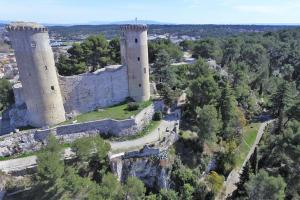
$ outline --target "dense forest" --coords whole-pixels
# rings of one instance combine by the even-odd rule
[[[293,29],[298,27],[296,26],[291,26],[269,25],[153,25],[149,25],[149,34],[156,34],[161,35],[167,33],[171,35],[181,36],[185,35],[186,36],[202,38],[213,37],[221,37],[235,35],[242,33],[251,33],[260,32],[273,31],[285,29]],[[75,38],[81,35],[103,34],[110,39],[118,36],[119,32],[119,25],[78,25],[74,26],[53,26],[49,27],[50,31],[50,35],[57,34],[67,38]]]
[[[256,33],[232,34],[226,37],[212,34],[209,38],[193,41],[183,41],[178,45],[164,39],[149,41],[149,55],[152,71],[151,80],[156,82],[157,88],[166,105],[172,108],[178,97],[185,92],[187,96],[187,102],[182,108],[182,118],[180,138],[169,150],[169,156],[173,158],[170,176],[170,189],[158,191],[145,187],[142,182],[135,178],[130,178],[121,185],[109,171],[106,156],[110,147],[100,138],[78,140],[71,147],[79,157],[74,163],[63,163],[59,158],[62,146],[52,137],[46,150],[39,154],[39,165],[32,192],[40,195],[34,195],[39,199],[72,199],[76,197],[80,199],[154,199],[164,200],[187,199],[214,199],[221,193],[224,181],[232,170],[241,164],[239,148],[244,139],[244,130],[255,126],[265,118],[276,120],[268,126],[258,147],[245,167],[237,189],[229,199],[300,199],[300,170],[298,166],[300,159],[300,48],[300,29]],[[96,70],[106,65],[119,62],[118,37],[108,42],[103,35],[89,37],[82,44],[75,44],[68,51],[68,56],[61,56],[57,64],[58,72],[63,75],[71,75]],[[198,61],[194,64],[172,65],[182,59],[183,52],[188,52]],[[92,155],[90,146],[97,147],[96,152]],[[208,64],[207,60],[215,60],[217,65]],[[212,159],[215,164],[209,168]]]

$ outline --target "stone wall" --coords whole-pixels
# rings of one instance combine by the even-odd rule
[[[120,120],[106,119],[88,122],[75,124],[63,125],[48,129],[37,129],[28,131],[24,131],[3,136],[0,136],[0,156],[9,156],[15,154],[15,153],[35,151],[41,148],[49,134],[53,134],[63,142],[71,142],[79,138],[102,134],[113,136],[118,136],[133,135],[142,130],[152,119],[155,110],[161,110],[162,106],[162,102],[157,101],[141,111],[140,113],[133,117],[124,120]]]
[[[64,103],[64,108],[66,113],[68,117],[73,117],[79,114],[88,112],[94,110],[98,108],[103,108],[115,105],[126,100],[129,95],[128,88],[128,84],[127,67],[119,65],[113,65],[100,69],[93,73],[87,73],[78,75],[70,76],[59,76],[59,84]],[[13,90],[16,104],[16,109],[25,104],[23,88],[21,83],[18,83],[13,86]],[[23,115],[23,121],[21,124],[21,114],[17,115],[13,114],[11,118],[13,122],[11,127],[21,127],[19,126],[13,126],[14,125],[23,124],[20,126],[24,126],[28,125],[28,119],[30,116]],[[19,113],[23,112],[22,108],[19,112],[15,110],[14,113]],[[14,123],[14,121],[18,121],[18,123]],[[17,119],[13,118],[17,116]]]
[[[119,103],[125,100],[129,95],[128,88],[127,67],[125,66],[116,65],[112,66],[108,66],[105,68],[100,69],[93,73],[89,73],[72,76],[59,76],[59,83],[61,91],[63,97],[64,105],[66,113],[71,113],[75,114],[82,113],[95,110],[97,108],[102,108],[114,105]]]

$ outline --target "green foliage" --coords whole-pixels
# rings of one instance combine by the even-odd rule
[[[94,136],[96,137],[87,137],[78,139],[72,143],[71,147],[72,151],[76,153],[76,162],[74,166],[75,166],[78,171],[80,175],[84,176],[91,175],[93,181],[100,182],[102,178],[105,174],[109,168],[107,158],[108,151],[110,150],[110,144],[106,142],[99,136]]]
[[[64,163],[62,159],[62,147],[58,142],[54,135],[50,135],[48,139],[48,144],[44,151],[38,154],[37,157],[37,177],[39,181],[44,184],[51,185],[51,186],[55,184],[57,179],[59,179],[63,176],[64,172]]]
[[[149,62],[151,63],[155,62],[159,53],[159,52],[163,50],[167,52],[170,57],[173,61],[180,61],[181,59],[183,54],[179,47],[180,46],[178,46],[170,41],[171,40],[163,39],[157,39],[149,42],[148,46],[149,54]]]
[[[268,199],[275,199],[282,200],[286,197],[284,192],[286,185],[286,184],[281,176],[277,177],[269,176],[267,172],[263,170],[262,170],[256,175],[251,175],[250,178],[249,182],[246,183],[246,188],[249,198],[249,199],[253,200]]]
[[[173,89],[168,86],[170,85],[165,84],[161,84],[160,86],[160,90],[158,91],[159,93],[163,98],[165,105],[169,106],[170,107],[177,99],[177,98],[179,95],[177,90],[173,90]]]
[[[278,177],[280,176],[283,178],[287,185],[285,192],[287,198],[292,199],[298,199],[300,196],[299,190],[300,186],[300,171],[298,167],[298,163],[300,162],[300,152],[299,148],[300,140],[300,121],[293,120],[288,122],[287,127],[283,130],[281,134],[266,134],[264,140],[260,148],[259,154],[259,158],[260,158],[258,167],[261,169],[268,169],[271,175]]]
[[[191,51],[193,49],[194,45],[194,41],[188,40],[184,40],[180,42],[179,45],[184,51]]]
[[[101,137],[97,136],[95,137],[87,137],[78,139],[72,143],[71,147],[72,149],[76,154],[79,160],[83,161],[87,161],[92,159],[93,158],[102,162],[102,160],[106,157],[109,150],[110,150],[110,146],[109,143],[105,142]]]
[[[118,38],[113,38],[113,39],[109,41],[109,45],[110,53],[111,60],[113,64],[117,64],[121,63],[120,45],[120,39]]]
[[[104,175],[103,179],[101,183],[101,195],[103,199],[112,200],[122,199],[123,193],[122,188],[120,183],[117,179],[117,177],[110,173],[109,173],[105,175]]]
[[[188,71],[189,69],[187,80],[191,80],[196,79],[199,77],[205,77],[209,76],[213,74],[212,70],[210,69],[208,64],[207,63],[207,62],[200,58],[201,59],[198,59],[196,63],[190,66],[189,65]]]
[[[208,76],[206,77],[202,76],[192,81],[189,87],[188,98],[191,103],[193,107],[199,106],[202,107],[206,104],[215,104],[218,99],[220,95],[220,92],[217,84],[212,76]]]
[[[1,78],[0,81],[0,111],[4,110],[6,108],[14,102],[13,91],[12,92],[12,87],[9,81]]]
[[[166,67],[170,65],[171,63],[171,58],[167,51],[164,49],[160,50],[159,50],[156,56],[156,58],[153,64],[154,64],[154,66],[158,71],[162,69],[164,67]]]
[[[66,56],[65,55],[61,55],[59,58],[58,62],[56,65],[58,72],[61,75],[68,76],[80,74],[85,72],[88,71],[86,64],[83,62],[78,62],[80,63],[75,62]]]
[[[239,58],[241,49],[241,40],[238,38],[231,38],[224,42],[223,55],[222,61],[221,63],[223,67],[227,66],[231,63],[235,61]]]
[[[156,111],[153,116],[153,120],[155,121],[159,121],[162,120],[163,116],[161,111]]]
[[[277,129],[277,133],[281,132],[283,127],[283,122],[284,118],[287,114],[287,113],[295,104],[297,96],[296,97],[297,93],[295,83],[291,83],[286,81],[284,81],[278,88],[277,90],[272,97],[272,109],[275,116],[278,117]]]
[[[202,57],[202,58],[218,60],[216,61],[220,62],[222,58],[222,51],[217,41],[213,39],[204,39],[206,40],[201,40],[197,42],[194,46],[193,51],[193,57],[198,58]]]
[[[217,173],[218,172],[213,171],[207,176],[207,180],[213,193],[216,195],[222,188],[225,178]]]
[[[239,123],[238,116],[237,103],[233,94],[233,92],[229,84],[227,83],[223,89],[220,101],[220,107],[223,124],[223,128],[222,133],[223,137],[227,139],[233,137],[239,130]]]
[[[224,149],[222,151],[218,153],[217,162],[217,170],[220,174],[227,175],[228,175],[233,168],[237,165],[237,160],[238,154],[236,154],[235,150],[237,149],[237,145],[235,141],[233,140],[231,140],[224,143],[223,146]]]
[[[126,198],[127,199],[138,200],[143,200],[145,195],[146,189],[143,182],[138,179],[139,178],[133,177],[128,177],[124,186],[124,190]]]
[[[160,200],[178,200],[178,193],[173,190],[169,189],[170,190],[163,189],[162,190],[161,189],[157,199]]]
[[[197,115],[197,126],[199,130],[198,135],[200,139],[202,139],[212,141],[216,141],[216,135],[221,127],[221,123],[218,117],[218,114],[216,108],[212,105],[205,105],[203,108],[197,107],[196,111]]]
[[[192,200],[193,198],[193,194],[195,190],[193,186],[189,184],[184,184],[183,188],[182,189],[182,196],[181,198],[185,200]]]
[[[135,102],[129,102],[127,105],[127,110],[130,111],[134,111],[139,109],[139,104]]]
[[[102,35],[92,35],[85,40],[81,43],[74,43],[72,47],[68,50],[69,56],[61,55],[58,62],[56,66],[60,75],[68,76],[82,73],[90,71],[95,71],[100,68],[102,68],[110,64],[120,63],[121,59],[120,52],[120,43],[118,38],[114,38],[109,43],[106,38]]]

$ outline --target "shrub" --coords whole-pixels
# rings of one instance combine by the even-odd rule
[[[135,102],[129,102],[127,105],[128,112],[129,111],[134,111],[139,109],[139,104]]]
[[[154,113],[153,118],[154,121],[160,121],[162,118],[162,112],[160,111],[158,111]]]

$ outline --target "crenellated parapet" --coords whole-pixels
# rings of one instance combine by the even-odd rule
[[[10,32],[13,31],[25,31],[42,32],[48,32],[48,28],[47,28],[42,25],[36,23],[30,22],[14,22],[6,26],[6,30]]]
[[[125,25],[121,25],[120,27],[121,31],[129,31],[127,30],[132,31],[146,31],[148,29],[147,25],[143,24],[127,24]]]

